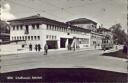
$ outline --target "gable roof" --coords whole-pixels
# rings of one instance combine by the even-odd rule
[[[84,24],[89,23],[98,24],[96,22],[86,18],[77,18],[79,19],[75,19],[67,22],[65,23],[72,24]]]
[[[39,15],[33,15],[35,16],[31,16],[17,19],[7,21],[11,23],[18,22],[23,23],[27,22],[32,23],[34,22],[35,23],[41,23],[52,24],[64,26],[68,26],[63,22],[61,22],[54,20],[48,18],[42,17]],[[34,21],[38,21],[36,22]]]

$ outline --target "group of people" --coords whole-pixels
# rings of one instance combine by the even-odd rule
[[[126,42],[123,47],[123,52],[124,54],[128,54],[128,42]]]
[[[36,44],[35,46],[35,50],[38,51],[42,50],[41,49],[41,45],[40,44]],[[30,51],[34,50],[32,49],[33,47],[31,43],[29,46],[29,51]]]
[[[44,46],[44,55],[47,55],[48,51],[48,47],[47,42]],[[35,48],[36,51],[40,52],[41,48],[42,49],[40,44],[36,44],[34,48]],[[33,48],[31,43],[29,46],[29,51],[30,51],[34,50],[31,48]]]

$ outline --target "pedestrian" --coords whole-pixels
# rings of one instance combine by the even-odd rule
[[[32,51],[32,44],[30,43],[29,47],[29,51]]]
[[[37,51],[38,47],[37,43],[35,46],[35,50]]]
[[[38,51],[42,50],[41,49],[41,45],[39,44],[36,46],[38,47]]]
[[[47,55],[48,53],[48,47],[47,42],[44,47],[44,55]]]

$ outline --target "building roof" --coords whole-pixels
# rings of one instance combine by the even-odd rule
[[[75,26],[70,26],[71,28],[69,29],[74,29],[80,31],[87,32],[87,33],[91,32],[91,30],[79,27]]]
[[[48,18],[43,17],[38,14],[39,15],[29,16],[29,17],[19,18],[19,19],[10,20],[8,22],[10,22],[12,25],[14,24],[15,25],[18,24],[18,22],[23,23],[25,24],[26,23],[27,24],[27,23],[45,23],[45,24],[61,25],[61,26],[67,26],[65,23],[54,20]],[[28,22],[26,23],[26,22]]]
[[[98,28],[97,31],[100,32],[104,32],[102,31],[107,32],[111,32],[111,30],[104,28]]]
[[[96,22],[86,18],[77,18],[79,19],[75,19],[67,22],[65,23],[72,24],[81,24],[92,23],[96,25],[97,23]]]
[[[54,20],[48,18],[42,17],[39,15],[33,15],[35,16],[31,16],[17,19],[7,21],[10,22],[11,25],[17,25],[24,24],[24,25],[36,23],[42,23],[54,25],[68,28],[68,26],[72,27],[69,29],[73,29],[81,31],[90,32],[90,30],[89,29],[85,29],[80,27],[77,27],[72,25],[72,26],[66,23],[62,22],[61,22]]]

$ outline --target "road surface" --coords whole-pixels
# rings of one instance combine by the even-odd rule
[[[1,59],[2,59],[1,64],[1,71],[2,73],[7,72],[17,71],[29,69],[40,68],[91,68],[105,70],[118,72],[127,73],[127,65],[126,60],[117,58],[115,58],[107,56],[102,56],[100,55],[104,52],[101,50],[80,50],[76,51],[51,51],[47,56],[43,55],[43,52],[34,53],[30,53],[18,54],[7,56],[2,56]]]

